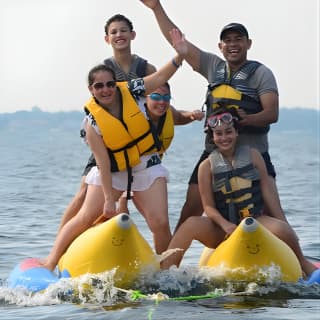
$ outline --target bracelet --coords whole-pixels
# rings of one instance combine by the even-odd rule
[[[173,58],[171,62],[173,63],[171,64],[177,68],[178,68],[182,65],[180,63],[180,65],[176,63],[175,59]]]

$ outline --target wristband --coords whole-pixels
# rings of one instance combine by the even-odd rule
[[[177,68],[178,68],[182,65],[177,64],[174,58],[173,58],[171,62],[173,63],[171,64]]]

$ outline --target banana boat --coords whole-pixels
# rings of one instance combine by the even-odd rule
[[[255,219],[251,217],[247,217],[242,221],[234,232],[223,242],[215,249],[205,248],[202,253],[199,263],[200,267],[211,267],[218,268],[223,271],[223,277],[228,280],[259,281],[264,282],[267,277],[266,270],[270,267],[275,266],[280,272],[279,279],[284,282],[296,282],[302,280],[302,271],[298,259],[290,247],[285,243],[274,235]],[[314,277],[312,281],[307,282],[308,284],[316,282],[320,283],[320,272],[319,269],[313,273]]]
[[[114,285],[124,288],[129,288],[143,271],[156,271],[160,269],[159,262],[157,257],[147,242],[139,232],[136,226],[127,214],[122,214],[89,229],[75,239],[58,263],[56,272],[52,272],[42,266],[41,262],[35,258],[27,258],[17,265],[12,271],[8,279],[8,285],[12,288],[22,287],[32,292],[44,291],[49,285],[57,282],[62,278],[77,277],[87,273],[95,274],[116,268],[114,279]],[[261,282],[266,281],[268,268],[275,266],[280,272],[280,280],[286,282],[302,282],[306,284],[320,283],[320,269],[314,271],[307,281],[302,281],[302,273],[299,262],[291,249],[282,241],[274,235],[253,218],[249,217],[242,221],[230,237],[214,250],[205,248],[198,264],[203,267],[218,268],[223,271],[223,280]],[[320,262],[314,262],[316,266],[320,268]]]
[[[148,243],[140,233],[128,214],[119,214],[111,219],[87,230],[74,240],[58,263],[57,272],[52,272],[42,266],[40,261],[35,258],[28,258],[24,260],[15,267],[9,276],[8,280],[8,284],[10,288],[23,287],[32,292],[36,292],[44,290],[51,284],[57,282],[61,278],[71,277],[73,278],[88,273],[96,274],[116,268],[114,279],[114,285],[121,287],[129,287],[139,276],[145,270],[160,270],[160,265],[157,257]]]

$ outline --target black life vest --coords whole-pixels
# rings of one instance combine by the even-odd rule
[[[256,61],[247,61],[240,69],[231,76],[226,63],[223,64],[220,69],[216,70],[214,81],[208,85],[207,98],[206,97],[207,115],[210,115],[215,108],[221,103],[225,106],[231,106],[245,110],[246,113],[251,114],[257,113],[263,110],[256,90],[249,87],[249,80],[261,64]],[[252,133],[259,134],[267,133],[270,129],[269,125],[264,127],[246,126],[240,129],[240,133]]]
[[[214,179],[213,180],[213,189],[215,202],[217,210],[228,220],[238,225],[242,218],[249,216],[257,216],[261,214],[263,209],[263,202],[260,184],[260,179],[259,174],[256,168],[254,168],[251,158],[250,147],[246,146],[237,146],[232,167],[229,162],[225,160],[221,153],[216,149],[209,155],[209,159],[211,166]]]

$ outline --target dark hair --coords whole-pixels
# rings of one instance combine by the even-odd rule
[[[133,25],[131,21],[128,18],[121,14],[116,14],[108,19],[106,23],[104,28],[106,36],[107,34],[108,36],[108,31],[111,23],[116,22],[120,22],[122,21],[126,23],[129,28],[129,29],[132,33],[133,29]]]
[[[169,84],[170,83],[166,82],[165,83],[158,87],[158,88],[164,86],[162,87],[166,87],[168,89],[169,93],[171,93],[171,89]]]
[[[224,104],[225,103],[218,102],[220,103],[217,103],[212,111],[209,115],[211,116],[213,115],[217,115],[228,112],[229,113],[233,115],[234,117],[238,117],[237,110],[237,108],[233,106]]]
[[[219,102],[218,106],[216,106],[213,110],[207,117],[218,115],[224,113],[230,113],[233,117],[233,125],[234,127],[238,132],[239,128],[239,117],[237,112],[237,108],[229,105],[225,105],[225,104]]]
[[[112,68],[103,64],[99,64],[91,69],[88,74],[88,85],[92,85],[94,82],[95,78],[95,74],[100,71],[107,72],[111,73],[113,80],[116,81],[116,77],[115,72]]]

